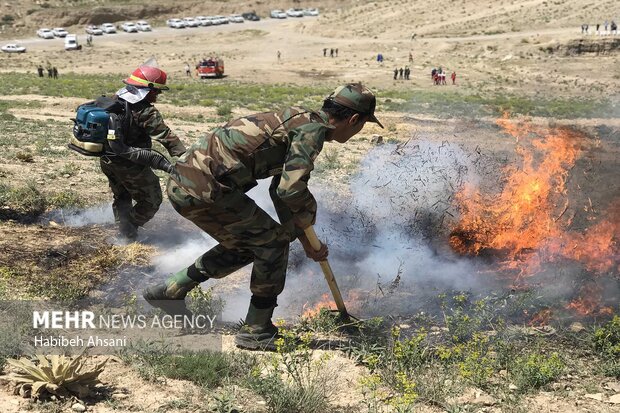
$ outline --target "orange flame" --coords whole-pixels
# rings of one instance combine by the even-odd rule
[[[538,327],[543,326],[548,324],[553,315],[553,311],[549,308],[544,308],[534,315],[530,321],[529,321],[528,325],[534,327]]]
[[[303,305],[302,311],[302,318],[312,318],[318,315],[322,308],[332,309],[336,308],[335,302],[331,299],[327,293],[326,293],[321,296],[321,298],[319,302],[313,305],[309,306],[308,302]]]
[[[579,297],[568,304],[565,308],[573,310],[580,315],[584,316],[603,315],[612,315],[614,310],[610,307],[600,307],[600,301],[602,290],[598,285],[592,284],[588,284],[581,288]]]
[[[464,255],[475,255],[490,253],[502,257],[501,270],[516,270],[519,276],[531,276],[539,272],[543,263],[569,259],[580,262],[587,271],[601,273],[609,270],[620,271],[617,241],[620,237],[620,199],[614,201],[605,218],[582,233],[572,232],[564,228],[567,224],[561,219],[569,206],[566,185],[568,175],[580,155],[584,134],[564,127],[546,128],[533,126],[527,123],[515,123],[505,116],[495,122],[518,141],[528,141],[534,149],[528,150],[525,145],[517,147],[517,152],[523,160],[520,168],[511,167],[504,170],[506,178],[504,187],[497,194],[483,194],[479,189],[472,186],[464,186],[454,199],[461,213],[458,223],[451,233],[450,244],[455,251]],[[584,291],[581,299],[574,301],[568,307],[584,314],[593,314],[596,307],[589,300],[594,295]],[[587,219],[596,220],[596,216],[590,215]],[[591,202],[588,211],[593,213]]]

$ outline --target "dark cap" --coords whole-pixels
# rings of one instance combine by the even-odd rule
[[[373,93],[367,88],[360,83],[352,83],[336,88],[328,97],[328,98],[341,105],[349,108],[361,113],[361,114],[369,116],[369,121],[376,123],[383,129],[383,126],[374,115],[376,103],[376,99]]]

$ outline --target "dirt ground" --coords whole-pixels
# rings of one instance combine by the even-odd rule
[[[166,15],[147,16],[156,24],[152,33],[106,35],[95,37],[93,46],[74,53],[62,50],[62,39],[44,40],[32,37],[37,25],[57,26],[56,21],[37,12],[24,19],[24,27],[0,32],[0,39],[17,40],[29,49],[24,55],[0,55],[0,74],[14,71],[35,74],[38,64],[57,66],[61,77],[68,72],[128,74],[149,56],[155,56],[172,81],[185,77],[184,67],[212,54],[226,59],[226,78],[214,82],[251,82],[278,84],[335,86],[343,82],[360,81],[377,90],[404,89],[438,93],[455,88],[464,94],[513,92],[529,96],[564,98],[607,97],[617,104],[599,118],[575,119],[529,118],[534,125],[564,125],[584,132],[588,138],[583,145],[584,157],[571,184],[575,187],[603,188],[572,204],[567,214],[578,215],[585,205],[607,205],[620,192],[617,177],[620,166],[618,131],[619,49],[613,49],[614,36],[581,35],[582,21],[599,22],[619,16],[620,4],[615,1],[570,0],[565,2],[537,0],[496,1],[490,8],[487,1],[447,1],[440,7],[428,7],[428,2],[403,0],[396,2],[315,2],[322,16],[280,20],[264,18],[259,22],[173,31],[163,26]],[[340,154],[343,166],[319,178],[320,184],[347,192],[339,174],[352,175],[345,165],[355,165],[376,145],[370,141],[377,133],[398,143],[420,140],[461,145],[507,163],[515,158],[515,140],[500,132],[493,118],[482,118],[474,121],[435,115],[383,111],[377,114],[386,127],[385,131],[371,124],[345,150],[330,144],[325,147]],[[197,404],[203,402],[200,390],[189,382],[170,380],[155,384],[142,380],[132,368],[114,359],[101,376],[103,383],[112,389],[111,400],[87,406],[89,412],[131,411],[149,413],[156,411],[181,412],[169,402],[189,397]],[[75,156],[50,158],[36,155],[32,164],[1,158],[0,172],[16,186],[37,176],[36,183],[48,189],[77,191],[92,204],[109,201],[109,191],[95,161]],[[110,236],[111,228],[97,228],[85,234],[44,224],[28,226],[1,222],[0,254],[4,265],[24,255],[61,250],[74,242],[86,242],[89,236]],[[586,390],[576,388],[580,377],[568,377],[558,384],[558,391],[541,392],[526,399],[527,411],[556,412],[620,412],[619,406],[586,395]],[[21,95],[1,96],[0,100],[39,102],[44,109],[13,108],[8,111],[19,119],[67,122],[83,99]],[[360,411],[361,394],[356,381],[366,371],[338,353],[330,365],[339,372],[337,386],[344,392],[333,403],[347,411]],[[215,108],[188,107],[160,104],[159,108],[169,124],[190,145],[188,134],[206,133],[216,123],[184,121],[182,115],[199,115],[214,119]],[[270,6],[259,1],[202,6],[193,2],[177,8],[178,14],[227,14],[242,8],[255,8],[265,16]],[[0,390],[0,411],[10,413],[29,411],[29,402]],[[609,52],[566,56],[566,50],[572,42],[609,44]],[[462,403],[473,406],[471,411],[500,412],[502,408],[484,401],[474,390],[464,393]],[[434,86],[430,80],[430,68],[439,67],[457,74],[456,85]],[[265,402],[248,396],[239,388],[238,400],[243,400],[243,412],[266,412]],[[247,268],[234,275],[228,290],[245,289],[249,275]],[[595,385],[611,394],[620,394],[620,382],[610,379]],[[408,66],[412,69],[411,81],[393,79],[393,69]],[[72,163],[79,172],[59,178],[52,173]],[[5,4],[0,12],[26,15],[26,11]],[[82,24],[67,27],[85,42]],[[441,408],[424,405],[417,412],[441,412]],[[247,114],[247,109],[233,107],[233,115]],[[53,8],[48,15],[60,19],[63,14]],[[329,57],[329,49],[338,49],[338,57]],[[232,336],[226,336],[227,349],[232,349]],[[378,52],[384,55],[384,63],[376,62]],[[597,171],[592,179],[588,173],[593,168]],[[73,12],[88,15],[84,8]],[[39,258],[30,257],[36,266]]]

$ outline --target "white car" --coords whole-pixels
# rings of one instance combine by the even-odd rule
[[[112,34],[117,32],[117,29],[115,25],[111,23],[103,23],[100,27],[103,32],[107,34]]]
[[[37,31],[37,35],[42,38],[45,39],[52,39],[54,38],[54,34],[53,33],[50,29],[46,28],[42,28],[38,30]]]
[[[144,32],[148,31],[152,31],[152,29],[148,22],[142,20],[136,22],[136,26],[138,29],[139,30]]]
[[[96,35],[102,35],[103,33],[103,32],[98,26],[94,25],[88,25],[85,30],[87,34]]]
[[[64,28],[60,28],[61,27],[57,28],[53,28],[52,31],[52,32],[55,37],[59,37],[64,38],[68,33]]]
[[[2,52],[9,53],[22,53],[26,52],[26,48],[17,44],[6,44],[0,48]]]
[[[213,23],[210,17],[204,16],[197,16],[195,20],[199,22],[201,26],[209,26],[213,25]]]
[[[166,23],[170,28],[174,28],[181,29],[186,27],[185,23],[181,20],[176,18],[172,18],[167,20]]]
[[[240,14],[233,14],[228,17],[228,20],[229,18],[230,22],[237,23],[244,23],[244,19],[243,18]]]
[[[318,16],[319,14],[319,10],[316,8],[306,8],[308,9],[304,9],[303,12],[305,16]]]
[[[200,24],[192,17],[187,17],[183,18],[183,23],[184,23],[186,27],[198,27]]]
[[[82,48],[81,47],[78,43],[77,35],[73,34],[68,34],[65,38],[65,44],[64,46],[66,51],[75,50],[79,50]]]
[[[290,17],[303,17],[304,15],[303,10],[299,8],[291,8],[287,10],[286,14]]]
[[[271,11],[270,16],[272,18],[276,18],[280,19],[287,18],[287,14],[282,10],[277,9]]]
[[[135,23],[134,23],[130,21],[123,23],[121,26],[122,30],[128,33],[136,33],[138,32],[138,28]]]
[[[229,24],[230,22],[229,18],[225,16],[217,15],[219,16],[215,16],[220,20],[221,24]]]

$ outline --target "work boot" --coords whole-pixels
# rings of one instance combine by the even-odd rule
[[[132,223],[128,221],[121,221],[119,224],[119,231],[121,236],[129,240],[130,241],[134,241],[137,239],[138,231],[138,227],[136,226]]]
[[[172,316],[181,315],[190,317],[193,315],[186,306],[185,297],[192,289],[200,284],[187,276],[188,269],[183,269],[172,276],[166,281],[156,285],[146,288],[143,293],[144,299],[151,305],[162,310],[166,313]]]
[[[237,347],[252,350],[276,351],[275,340],[279,337],[277,327],[273,325],[271,319],[275,306],[264,309],[257,309],[252,302],[250,305],[246,318],[245,323],[238,332],[235,337],[235,343]]]

